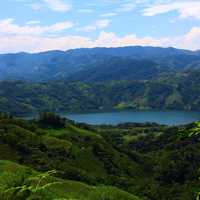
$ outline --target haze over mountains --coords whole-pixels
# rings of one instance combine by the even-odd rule
[[[117,80],[146,80],[159,77],[159,75],[171,72],[179,72],[187,70],[200,69],[200,51],[191,51],[172,48],[146,47],[135,46],[133,47],[109,48],[77,49],[66,51],[54,51],[32,54],[27,53],[5,54],[0,54],[0,80],[19,80],[38,81],[61,80],[92,81]]]

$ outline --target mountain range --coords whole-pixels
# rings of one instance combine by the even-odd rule
[[[0,80],[19,80],[38,81],[63,80],[90,81],[119,80],[146,80],[154,78],[166,73],[173,72],[171,73],[187,70],[200,69],[200,51],[191,51],[172,48],[148,47],[135,46],[133,47],[107,48],[77,49],[64,51],[51,51],[33,54],[27,53],[5,54],[0,54]]]

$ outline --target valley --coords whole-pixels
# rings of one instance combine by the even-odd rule
[[[0,55],[0,181],[0,199],[5,200],[69,200],[73,199],[80,200],[194,200],[198,197],[199,185],[200,148],[199,144],[200,128],[199,120],[200,102],[200,71],[199,67],[200,57],[199,52],[169,48],[143,47],[126,47],[122,48],[106,48],[80,49],[65,51],[53,51],[34,54],[24,53]],[[53,113],[64,113],[59,115]]]

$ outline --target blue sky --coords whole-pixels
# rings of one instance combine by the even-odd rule
[[[94,0],[7,0],[0,2],[0,52],[17,52],[22,51],[35,52],[58,49],[63,50],[74,48],[103,46],[108,47],[112,47],[136,45],[143,45],[162,46],[166,47],[171,46],[175,47],[195,50],[200,48],[200,0]]]

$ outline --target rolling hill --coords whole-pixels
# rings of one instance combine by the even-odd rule
[[[184,126],[174,127],[170,127],[153,124],[123,124],[116,126],[92,126],[85,124],[77,124],[72,121],[63,119],[51,113],[45,113],[38,119],[28,121],[2,114],[0,116],[0,196],[2,200],[27,200],[31,199],[46,200],[64,199],[91,200],[160,200],[167,200],[171,199],[184,200],[188,200],[195,199],[196,192],[200,184],[198,179],[200,162],[199,158],[200,154],[199,148],[200,124],[195,123]]]

